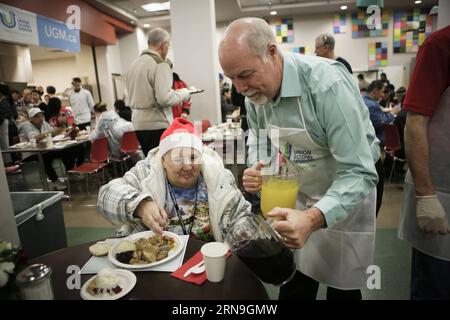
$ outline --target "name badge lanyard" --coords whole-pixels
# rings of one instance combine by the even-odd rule
[[[186,228],[181,216],[181,211],[179,207],[172,188],[171,184],[167,181],[170,196],[174,205],[175,210],[184,234],[185,235],[190,235],[192,230],[196,215],[197,204],[198,186],[198,180],[197,182],[195,196],[194,208],[193,209],[193,214],[190,218],[191,222],[188,233],[186,233]]]

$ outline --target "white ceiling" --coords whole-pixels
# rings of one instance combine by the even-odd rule
[[[278,11],[278,16],[283,16],[288,15],[292,16],[342,12],[339,7],[344,4],[348,5],[347,13],[356,9],[356,0],[215,0],[217,22],[226,22],[231,21],[237,18],[249,16],[270,17],[269,13],[271,8]],[[170,16],[168,11],[156,13],[150,13],[144,10],[141,6],[151,2],[164,2],[168,0],[85,0],[102,11],[128,22],[133,21],[138,25],[143,26],[146,22],[152,26],[170,26]],[[384,0],[385,8],[387,9],[410,8],[414,6],[431,7],[438,4],[438,0],[422,0],[421,5],[415,5],[413,0]]]

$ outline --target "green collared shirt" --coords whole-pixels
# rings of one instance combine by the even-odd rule
[[[361,97],[355,81],[342,64],[333,60],[285,52],[283,56],[283,76],[280,93],[275,101],[271,101],[262,106],[257,106],[246,98],[247,118],[250,132],[248,142],[249,148],[248,165],[252,166],[263,156],[262,149],[258,145],[259,129],[266,129],[266,124],[264,114],[264,108],[268,122],[284,128],[303,128],[297,100],[299,98],[308,133],[316,144],[329,149],[337,164],[337,177],[324,195],[314,206],[322,211],[329,227],[346,218],[353,208],[365,198],[377,183],[378,179],[374,164],[380,158],[380,147],[370,120],[368,111]]]

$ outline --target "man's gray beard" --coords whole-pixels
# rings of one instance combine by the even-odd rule
[[[263,105],[267,103],[268,101],[267,97],[264,95],[258,95],[258,99],[254,100],[253,100],[249,98],[248,99],[253,103],[256,105]]]

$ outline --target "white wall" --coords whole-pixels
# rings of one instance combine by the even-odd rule
[[[385,71],[389,79],[389,73],[392,72],[392,77],[396,79],[402,79],[393,84],[397,86],[407,86],[411,59],[415,57],[417,53],[411,53],[393,54],[393,16],[391,11],[390,16],[389,28],[387,37],[379,37],[361,38],[353,39],[351,31],[351,13],[347,13],[346,28],[346,34],[333,34],[333,27],[332,14],[324,14],[305,16],[294,16],[294,43],[288,43],[280,44],[281,48],[285,50],[289,50],[294,47],[304,46],[309,47],[312,53],[314,52],[315,42],[315,38],[322,33],[329,33],[334,35],[336,41],[335,52],[336,56],[341,56],[349,62],[353,69],[367,69],[368,61],[368,44],[371,42],[378,42],[382,41],[387,42],[388,48],[388,66],[404,66],[403,76],[398,76],[398,68],[386,68]],[[226,25],[218,22],[216,34],[218,43],[222,40]]]
[[[134,32],[130,34],[120,36],[116,44],[119,46],[120,58],[121,67],[123,76],[127,72],[129,67],[132,63],[139,55],[142,51],[148,48],[146,36],[145,31],[140,28],[136,28]]]
[[[448,0],[439,0],[438,19],[438,29],[440,29],[449,25],[450,23],[450,1]]]
[[[81,45],[80,52],[75,55],[76,61],[76,73],[70,76],[73,77],[77,77],[81,78],[84,84],[88,84],[92,86],[92,90],[93,98],[95,102],[99,101],[98,91],[97,86],[95,74],[95,70],[93,56],[91,47],[86,45]]]
[[[120,45],[117,41],[116,45],[100,46],[96,48],[96,52],[98,73],[101,93],[102,97],[102,102],[106,103],[109,109],[113,109],[115,98],[114,86],[113,81],[112,74],[122,74],[121,58],[120,51]]]
[[[200,94],[192,95],[191,99],[192,103],[190,117],[191,120],[209,119],[213,123],[220,122],[221,117],[220,104],[220,93],[218,81],[218,64],[215,13],[214,4],[214,0],[171,0],[171,28],[172,44],[174,52],[174,69],[189,86],[193,86],[206,90]],[[186,24],[186,18],[190,20]]]
[[[61,93],[67,88],[71,87],[72,78],[78,75],[77,66],[75,56],[70,58],[66,58],[47,60],[38,60],[32,61],[33,75],[32,82],[28,83],[31,85],[41,85],[45,88],[50,85],[55,87],[57,93]]]

